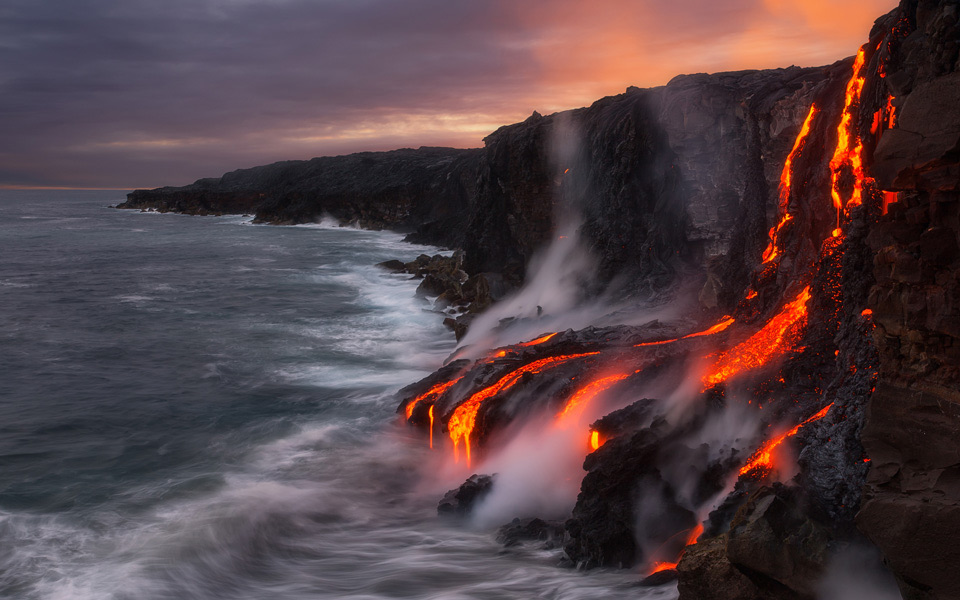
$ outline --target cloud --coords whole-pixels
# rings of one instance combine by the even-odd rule
[[[143,0],[6,0],[0,14],[0,184],[142,186],[181,184],[239,167],[292,158],[419,145],[477,146],[496,126],[522,119],[534,109],[547,112],[584,105],[631,85],[658,85],[680,72],[825,63],[853,53],[875,17],[893,6],[878,0],[833,3],[817,0],[797,6],[776,0],[707,1],[599,0],[593,4],[567,0],[522,3],[499,0],[404,0],[171,0],[161,3]],[[824,18],[824,14],[843,14],[844,20]]]

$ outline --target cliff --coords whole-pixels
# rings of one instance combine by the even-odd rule
[[[291,224],[315,222],[327,217],[366,228],[391,228],[403,231],[420,230],[417,236],[425,242],[453,246],[462,245],[462,215],[468,212],[474,193],[480,150],[423,147],[387,152],[366,152],[343,156],[314,158],[308,161],[289,161],[226,173],[219,178],[202,179],[189,186],[133,191],[119,208],[148,209],[199,215],[255,213],[255,220],[262,223]]]

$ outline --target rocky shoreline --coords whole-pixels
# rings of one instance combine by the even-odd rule
[[[451,363],[400,392],[400,413],[409,425],[430,432],[461,460],[482,460],[503,433],[539,414],[561,419],[578,399],[612,390],[625,402],[584,430],[584,478],[572,513],[563,525],[524,514],[500,532],[504,540],[538,539],[563,548],[572,566],[642,567],[657,583],[676,576],[681,598],[760,599],[812,598],[830,560],[846,546],[874,544],[907,599],[960,598],[959,552],[951,534],[960,531],[960,327],[960,146],[960,9],[956,2],[906,0],[878,21],[857,56],[826,67],[680,76],[659,89],[631,89],[585,108],[527,120],[495,131],[478,150],[424,148],[267,165],[178,188],[134,191],[122,207],[195,213],[255,213],[258,222],[296,223],[331,217],[341,222],[410,232],[411,240],[459,249],[451,258],[423,256],[412,262],[381,266],[422,278],[420,290],[462,338],[472,317],[530,281],[529,261],[551,243],[562,219],[577,214],[580,242],[597,259],[581,299],[605,294],[663,304],[683,290],[696,289],[693,310],[676,321],[564,330]],[[475,478],[445,498],[446,513],[465,514],[498,480]],[[758,421],[757,431],[717,441],[705,435],[713,424],[743,413]],[[693,400],[679,419],[667,396],[650,397],[649,390],[694,381]],[[778,464],[757,462],[773,441],[797,455]],[[691,376],[693,359],[708,365]],[[796,472],[776,476],[787,462]]]

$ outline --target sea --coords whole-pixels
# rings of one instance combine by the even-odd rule
[[[323,223],[301,226],[253,225],[249,216],[200,217],[114,209],[126,195],[122,191],[0,190],[0,597],[32,599],[513,599],[676,598],[676,587],[640,588],[638,573],[618,570],[583,571],[560,566],[562,551],[534,544],[505,548],[495,540],[495,528],[439,518],[435,507],[441,496],[471,473],[456,469],[397,416],[397,390],[431,373],[455,348],[455,340],[426,302],[415,297],[416,281],[375,267],[378,262],[444,251],[403,242],[399,233],[356,230]]]

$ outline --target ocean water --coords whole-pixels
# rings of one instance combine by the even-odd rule
[[[527,547],[505,549],[495,542],[492,531],[436,518],[438,497],[465,478],[397,420],[395,391],[434,370],[454,348],[453,337],[414,295],[417,282],[374,268],[376,262],[439,250],[402,243],[400,235],[322,226],[254,226],[244,217],[194,217],[110,209],[124,197],[120,192],[0,191],[0,597],[33,599],[334,598],[674,598],[676,590],[636,588],[637,574],[619,571],[582,572],[558,567],[559,552]]]

